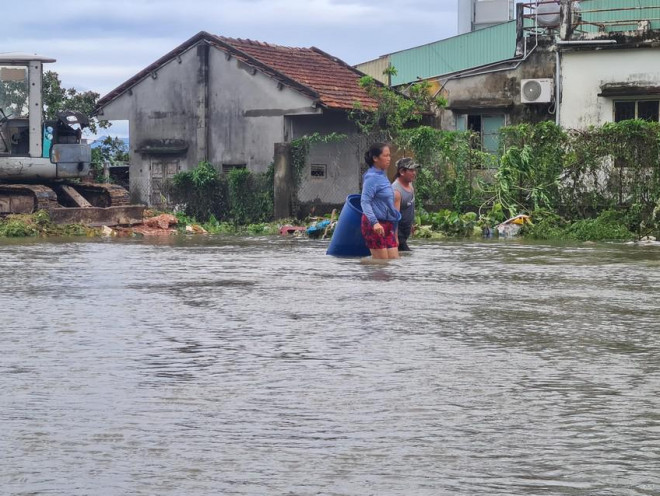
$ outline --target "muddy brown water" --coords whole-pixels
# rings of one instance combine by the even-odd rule
[[[558,246],[507,241],[416,243],[414,254],[382,266],[325,256],[325,243],[301,239],[209,237],[148,241],[0,241],[0,458],[0,494],[18,495],[660,495],[660,249],[655,246],[612,244]]]

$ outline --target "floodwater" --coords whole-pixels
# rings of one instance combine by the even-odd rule
[[[660,483],[660,247],[608,244],[558,246],[508,241],[415,243],[413,255],[382,265],[325,256],[325,242],[287,238],[196,237],[143,240],[0,242],[0,493],[4,495],[561,495],[659,495]]]

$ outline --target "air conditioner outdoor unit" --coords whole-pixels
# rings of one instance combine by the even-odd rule
[[[525,79],[521,80],[521,103],[548,103],[552,101],[553,91],[553,78],[542,78],[540,79]]]

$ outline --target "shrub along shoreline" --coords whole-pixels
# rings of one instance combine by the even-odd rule
[[[660,124],[636,119],[580,130],[565,130],[550,122],[503,127],[499,131],[498,152],[482,152],[481,136],[471,132],[445,131],[425,126],[401,130],[393,136],[392,145],[399,154],[414,157],[422,166],[416,182],[417,236],[427,238],[480,236],[482,232],[493,232],[497,225],[520,214],[529,215],[533,224],[523,226],[519,234],[524,238],[544,240],[619,241],[660,237]],[[202,162],[196,168],[176,174],[163,190],[179,221],[177,229],[183,231],[186,225],[198,224],[211,234],[259,235],[278,234],[282,222],[272,222],[274,169],[272,164],[265,173],[257,174],[244,169],[234,169],[223,175],[210,163]],[[45,212],[31,215],[0,218],[0,237],[43,236],[97,236],[101,231],[81,226],[54,226]],[[310,140],[300,139],[293,143],[297,175],[304,169]],[[289,223],[308,226],[310,218]]]
[[[616,212],[607,211],[594,219],[587,219],[571,222],[549,215],[538,222],[523,226],[518,237],[522,239],[580,241],[628,241],[637,239],[636,235],[629,231]],[[53,237],[103,237],[109,235],[103,228],[91,227],[80,224],[57,225],[51,222],[47,212],[40,211],[34,214],[18,214],[0,218],[0,238]],[[470,212],[463,214],[448,210],[442,210],[432,214],[424,212],[417,215],[414,238],[432,240],[452,238],[482,238],[488,224],[479,219],[476,213]],[[230,222],[220,222],[213,217],[205,222],[200,222],[182,213],[176,213],[178,223],[170,230],[163,230],[160,235],[201,233],[213,235],[256,236],[280,235],[280,229],[284,226],[307,226],[316,220],[310,219],[303,221],[291,219],[274,222],[263,222],[240,225]],[[111,235],[142,237],[139,229],[121,228]],[[328,239],[332,234],[332,228],[328,232]]]

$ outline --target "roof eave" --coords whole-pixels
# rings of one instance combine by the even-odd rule
[[[202,30],[197,34],[160,58],[107,94],[98,101],[92,115],[98,115],[104,107],[138,84],[148,76],[173,59],[202,41],[247,60],[248,63],[265,74],[276,79],[295,90],[307,95],[317,104],[325,106],[320,100],[320,96],[318,92],[274,69],[216,36]]]

